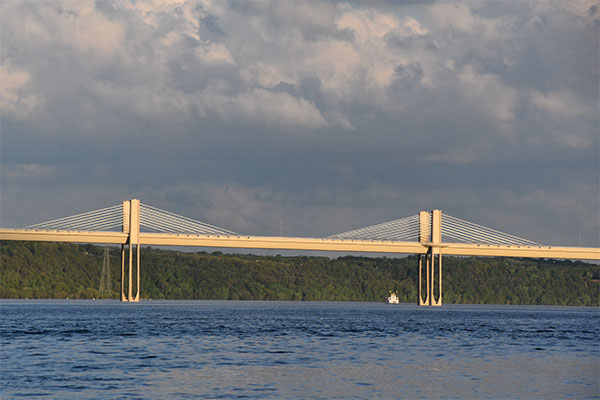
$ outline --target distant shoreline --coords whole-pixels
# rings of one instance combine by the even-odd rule
[[[157,300],[216,300],[317,301],[383,302],[391,290],[396,292],[401,303],[411,304],[417,301],[417,261],[415,256],[394,259],[347,256],[334,259],[312,256],[265,256],[200,252],[194,253],[148,248],[142,248],[141,298]],[[451,257],[446,255],[443,266],[443,304],[456,304],[583,306],[600,307],[600,265],[574,261],[500,258]],[[105,247],[86,244],[23,242],[2,242],[0,249],[0,299],[99,299],[99,287]],[[110,286],[115,300],[120,290],[120,249],[110,248]]]

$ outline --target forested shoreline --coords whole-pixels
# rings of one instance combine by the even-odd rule
[[[383,301],[391,289],[396,292],[401,302],[416,302],[418,274],[416,256],[401,258],[373,258],[349,256],[335,259],[307,256],[283,257],[198,252],[192,253],[142,247],[141,297],[156,299],[273,300],[318,301]],[[541,305],[600,306],[600,266],[582,262],[555,260],[445,256],[443,262],[443,303],[476,304],[522,304]],[[101,273],[105,246],[58,243],[0,241],[0,298],[98,298]],[[117,299],[120,288],[120,248],[110,247],[112,297]]]

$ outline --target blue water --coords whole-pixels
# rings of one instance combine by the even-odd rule
[[[563,399],[600,398],[600,310],[592,308],[445,305],[440,308],[364,303],[241,302],[229,301],[149,301],[133,304],[111,301],[1,300],[0,305],[0,393],[2,399],[23,398],[95,399],[234,398],[332,399],[337,398],[383,399],[411,398],[550,398]]]

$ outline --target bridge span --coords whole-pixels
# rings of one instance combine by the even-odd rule
[[[39,241],[108,244],[121,245],[121,301],[139,302],[140,296],[140,246],[178,246],[319,251],[418,254],[419,284],[418,305],[440,306],[442,302],[442,255],[521,257],[590,260],[600,260],[600,248],[547,246],[443,214],[440,210],[422,211],[417,215],[321,238],[283,237],[243,235],[140,203],[136,198],[119,205],[29,226],[22,229],[12,229],[0,228],[0,240]],[[135,258],[136,273],[132,272]]]

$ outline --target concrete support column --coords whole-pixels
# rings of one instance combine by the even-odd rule
[[[430,268],[429,264],[431,259],[429,253],[431,249],[430,247],[426,254],[422,255],[420,253],[418,256],[419,280],[418,278],[418,297],[419,295],[418,304],[421,306],[431,305],[430,288]],[[428,245],[431,241],[431,220],[430,213],[426,211],[421,211],[419,214],[419,242],[424,245]],[[425,300],[423,300],[423,256],[425,265],[424,267],[426,275],[426,284],[425,288],[426,296]]]
[[[132,284],[133,284],[132,280],[133,276],[132,271],[132,261],[133,263],[132,254],[132,248],[133,246],[130,242],[128,249],[128,261],[129,265],[128,272],[128,301],[133,301],[132,290]]]
[[[423,255],[418,256],[419,277],[418,282],[419,287],[418,290],[419,295],[418,304],[425,306],[441,306],[442,302],[442,261],[441,246],[442,242],[441,233],[441,210],[433,210],[431,213],[424,211],[419,212],[419,242],[428,248],[425,257],[425,261],[426,287],[425,285],[426,298],[423,300]],[[434,289],[436,288],[436,257],[437,259],[437,297]]]
[[[136,257],[137,271],[136,286],[137,284],[136,294],[133,300],[131,301],[138,302],[139,302],[140,298],[140,251],[139,242],[136,246],[137,253]]]
[[[418,285],[419,285],[418,292],[418,297],[419,295],[418,304],[421,306],[430,305],[430,293],[429,286],[430,288],[429,270],[430,272],[429,263],[429,253],[426,253],[425,255],[418,254],[418,259],[419,274]],[[426,298],[427,299],[423,300],[423,286],[422,277],[423,271],[422,265],[423,259],[422,261],[423,255],[425,259],[426,284]]]
[[[140,213],[140,201],[136,199],[132,199],[130,202],[131,205],[130,214],[129,253],[129,292],[128,296],[130,302],[139,302],[139,289],[140,267],[139,247]],[[133,263],[133,246],[136,247],[137,291],[134,297],[133,293],[133,269],[132,271]]]
[[[122,261],[121,276],[121,301],[125,302],[128,301],[127,296],[126,298],[124,290],[125,280],[125,246],[121,244],[121,257]]]
[[[442,262],[441,245],[442,241],[441,232],[441,210],[432,210],[432,222],[431,226],[432,238],[432,245],[431,250],[432,254],[431,259],[431,305],[434,306],[442,306]],[[435,284],[435,271],[436,257],[437,255],[438,273],[438,296],[437,300],[434,292]]]
[[[438,251],[439,252],[432,251],[431,259],[430,263],[431,273],[431,278],[430,295],[431,303],[428,305],[435,306],[442,306],[442,254]],[[436,257],[438,270],[437,276],[438,290],[437,301],[436,299],[435,288],[436,278],[435,274],[436,270]]]
[[[125,250],[122,245],[122,252],[121,301],[138,302],[140,297],[140,250],[139,245],[140,215],[140,202],[136,198],[128,201],[123,201],[123,232],[129,235],[127,243],[128,247],[128,291],[126,296],[124,292],[125,270]],[[137,277],[136,282],[137,290],[134,297],[133,290],[133,249],[135,245],[136,251],[136,267]]]
[[[123,233],[130,234],[130,212],[131,208],[130,201],[122,201],[123,209],[122,229]],[[125,276],[125,245],[121,245],[122,270],[121,277],[121,301],[127,302],[129,299],[125,294]],[[129,239],[128,244],[129,246]]]
[[[431,236],[431,214],[426,211],[421,211],[419,214],[419,242],[424,245],[428,244],[432,241]]]

